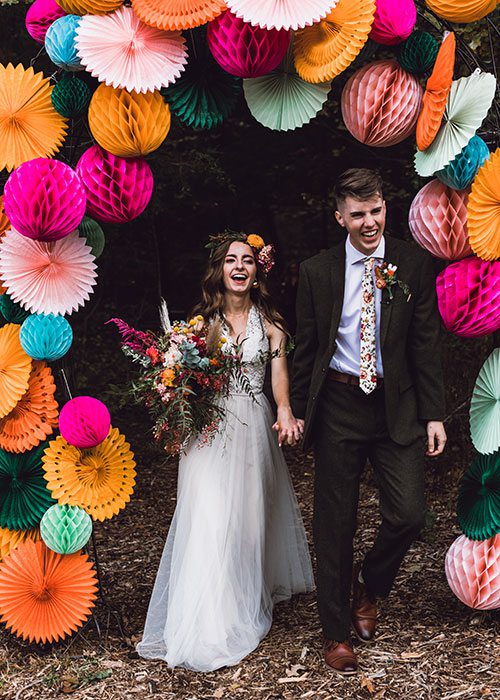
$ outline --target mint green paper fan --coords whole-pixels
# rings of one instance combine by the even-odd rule
[[[267,75],[255,78],[244,79],[243,84],[245,98],[252,116],[261,124],[273,130],[286,131],[298,128],[311,121],[322,108],[327,99],[331,87],[330,83],[311,84],[301,79],[297,74],[294,67],[292,52],[290,48],[286,57],[278,68]]]
[[[77,506],[55,504],[45,512],[40,523],[40,532],[42,539],[50,549],[60,554],[72,554],[82,549],[87,543],[92,533],[92,518],[86,511]]]
[[[482,541],[489,539],[500,532],[500,452],[498,451],[492,455],[478,455],[473,461],[470,467],[465,474],[460,485],[457,510],[458,520],[463,533],[471,540]]]
[[[431,176],[453,161],[474,135],[486,117],[490,108],[496,92],[496,80],[493,74],[482,72],[478,69],[472,75],[453,81],[449,95],[444,115],[444,120],[436,137],[427,150],[416,152],[414,162],[417,173],[423,177]]]
[[[483,454],[492,454],[500,448],[500,348],[495,348],[483,365],[478,375],[472,394],[470,410],[470,431],[473,444],[477,451]]]

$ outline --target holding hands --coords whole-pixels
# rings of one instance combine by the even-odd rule
[[[304,420],[295,418],[290,407],[286,406],[287,407],[278,407],[277,414],[277,419],[272,428],[278,433],[278,441],[280,448],[283,444],[293,446],[301,440],[304,429]]]

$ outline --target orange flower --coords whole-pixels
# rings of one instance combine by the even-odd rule
[[[162,380],[162,383],[166,386],[170,387],[173,386],[175,378],[175,372],[172,368],[168,368],[163,371],[161,376]]]
[[[251,246],[253,248],[255,248],[259,250],[265,246],[265,243],[263,239],[259,235],[255,234],[251,234],[247,236],[247,244]]]
[[[210,361],[210,365],[213,366],[217,367],[220,366],[219,360],[218,360],[215,358],[211,358]]]

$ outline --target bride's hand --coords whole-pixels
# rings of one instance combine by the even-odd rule
[[[302,420],[298,420],[294,417],[290,407],[278,407],[277,419],[272,428],[278,432],[278,440],[280,448],[284,444],[292,446],[299,442],[302,436],[304,423]]]

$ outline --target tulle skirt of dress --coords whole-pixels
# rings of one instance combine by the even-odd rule
[[[143,658],[164,659],[171,667],[180,666],[199,671],[209,671],[236,664],[253,650],[271,627],[273,604],[296,593],[310,591],[314,586],[310,557],[302,520],[285,461],[272,428],[273,419],[268,401],[262,393],[254,401],[246,395],[233,395],[228,398],[226,420],[211,443],[201,447],[194,441],[180,459],[177,504],[157,575],[148,611],[143,638],[136,649]]]

